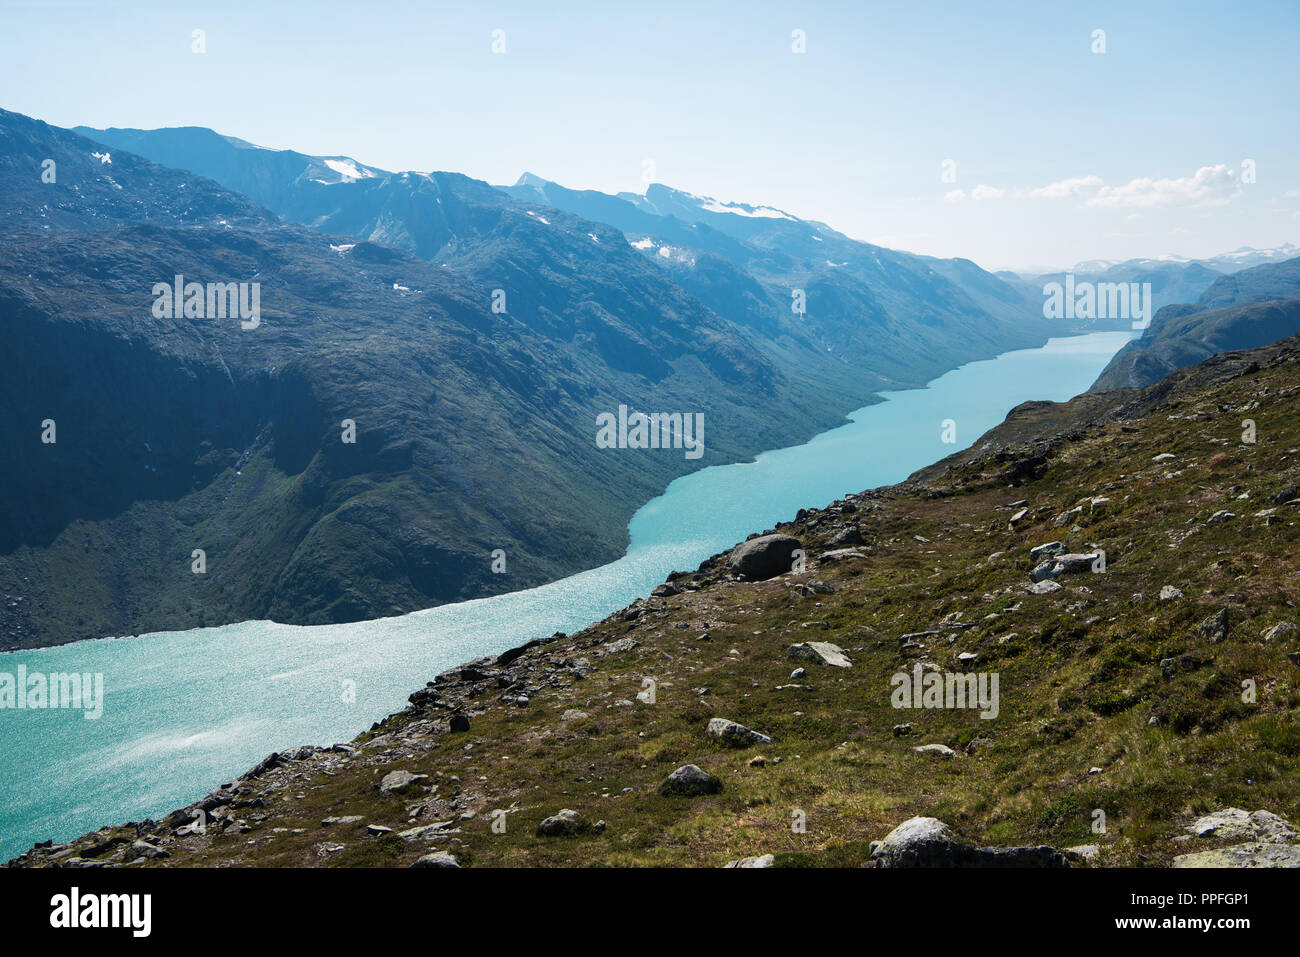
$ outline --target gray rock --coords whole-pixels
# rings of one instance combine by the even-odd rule
[[[1294,623],[1284,621],[1277,624],[1262,633],[1262,641],[1269,642],[1281,638],[1293,635],[1300,630]]]
[[[1053,541],[1034,547],[1030,552],[1029,556],[1031,562],[1038,563],[1066,552],[1066,547],[1061,541]]]
[[[1159,595],[1160,601],[1166,601],[1184,597],[1184,593],[1176,587],[1171,585],[1166,585],[1161,588]]]
[[[410,866],[414,868],[440,868],[459,869],[460,866],[455,855],[445,851],[438,851],[421,856]]]
[[[851,524],[837,532],[828,540],[827,545],[833,548],[863,544],[863,538],[857,525]]]
[[[842,668],[850,668],[852,663],[845,655],[843,649],[833,643],[825,642],[807,641],[793,645],[787,651],[787,656],[793,659],[810,661],[821,665]]]
[[[692,764],[688,764],[677,769],[662,783],[659,790],[665,796],[684,796],[688,797],[719,793],[723,787],[722,782],[715,776]]]
[[[1026,591],[1031,594],[1038,595],[1045,595],[1061,589],[1062,586],[1056,582],[1051,580],[1043,580],[1026,587]]]
[[[554,815],[545,819],[538,825],[537,836],[556,837],[571,836],[587,832],[592,829],[587,821],[576,811],[569,809],[562,809]]]
[[[1187,828],[1188,832],[1199,837],[1212,837],[1234,841],[1248,841],[1270,843],[1294,843],[1300,840],[1300,836],[1289,821],[1280,816],[1264,810],[1250,812],[1237,808],[1227,808],[1199,818]]]
[[[727,563],[730,570],[745,578],[753,580],[765,580],[791,571],[793,567],[793,553],[802,547],[800,540],[788,535],[773,534],[758,537],[740,544],[733,549]]]
[[[1208,519],[1208,523],[1223,523],[1234,519],[1238,516],[1228,510],[1224,509],[1216,512]]]
[[[774,864],[775,856],[769,853],[764,855],[747,857],[734,861],[729,862],[723,867],[728,868],[771,868]]]
[[[1097,844],[1088,844],[1069,847],[1064,849],[1064,853],[1070,858],[1084,862],[1090,862],[1096,859],[1100,854],[1101,850],[1101,846]]]
[[[428,780],[428,775],[414,774],[405,770],[391,771],[383,777],[379,785],[380,793],[385,795],[394,794],[404,794],[412,791],[423,782]]]
[[[819,556],[818,561],[825,564],[854,559],[864,559],[868,557],[866,553],[850,548],[844,548],[842,549],[835,549],[824,552]]]
[[[730,747],[737,748],[742,748],[757,744],[770,744],[772,740],[769,736],[747,728],[733,721],[723,718],[713,718],[707,723],[707,733]]]
[[[870,853],[877,867],[896,868],[958,867],[963,868],[1035,867],[1068,867],[1068,859],[1061,851],[1045,846],[998,848],[981,848],[958,841],[946,824],[932,817],[916,817],[903,822],[881,841],[871,842]]]
[[[597,652],[597,656],[602,657],[622,653],[638,647],[640,643],[634,639],[626,637],[609,643]]]
[[[152,859],[164,859],[169,857],[171,853],[144,840],[136,840],[131,845],[126,859],[133,859],[141,857]]]
[[[1030,577],[1036,582],[1055,579],[1063,574],[1088,572],[1100,556],[1099,552],[1062,554],[1046,560],[1033,569]]]
[[[790,680],[798,680],[804,678],[807,670],[801,667],[794,669],[790,675]]]
[[[430,842],[456,832],[454,829],[449,830],[454,821],[450,820],[426,825],[422,825],[398,832],[398,836],[402,839],[409,842],[422,841]]]
[[[1300,845],[1252,842],[1219,849],[1175,856],[1171,865],[1175,868],[1300,868]]]
[[[449,730],[454,733],[463,733],[470,731],[470,723],[468,717],[463,714],[458,713],[452,715],[449,721]]]
[[[919,754],[945,758],[956,757],[956,752],[952,749],[943,744],[932,744],[924,745],[912,748],[913,751]]]
[[[1206,639],[1212,643],[1218,643],[1225,639],[1228,633],[1228,612],[1225,607],[1199,624],[1196,630],[1199,636]]]

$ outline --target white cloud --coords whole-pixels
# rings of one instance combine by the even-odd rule
[[[944,201],[952,203],[957,203],[962,202],[966,197],[965,189],[957,189],[947,193],[944,197]]]
[[[1240,192],[1236,171],[1223,164],[1199,168],[1191,177],[1169,179],[1137,178],[1122,186],[1111,187],[1103,186],[1096,195],[1086,201],[1088,205],[1113,208],[1223,205],[1228,202]]]
[[[1007,190],[982,184],[973,188],[971,195],[972,199],[979,201],[980,200],[1003,198]]]
[[[1027,191],[1024,195],[1035,198],[1066,198],[1075,195],[1083,190],[1103,187],[1104,181],[1098,176],[1090,174],[1085,176],[1069,178]]]

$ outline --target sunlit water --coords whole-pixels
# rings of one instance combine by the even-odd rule
[[[949,372],[924,389],[884,394],[885,401],[853,412],[850,423],[817,436],[804,445],[764,453],[751,463],[708,468],[674,481],[664,494],[640,508],[630,523],[630,548],[625,558],[535,589],[361,623],[307,627],[261,622],[77,643],[60,647],[0,655],[0,672],[102,672],[105,688],[102,718],[88,721],[76,710],[0,710],[0,861],[43,839],[65,840],[104,824],[160,816],[247,770],[271,751],[301,744],[326,744],[350,739],[380,717],[404,707],[408,694],[450,666],[554,633],[576,631],[645,594],[672,569],[689,569],[751,533],[790,519],[800,507],[823,505],[845,494],[899,481],[916,469],[968,445],[1022,400],[1068,398],[1086,389],[1129,335],[1120,331],[1053,340],[1040,349],[1016,351]],[[957,445],[941,442],[941,423],[948,418],[957,422]],[[355,701],[344,692],[355,683]]]

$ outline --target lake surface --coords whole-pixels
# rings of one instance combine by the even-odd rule
[[[1031,399],[1064,400],[1086,390],[1131,333],[1107,332],[1052,340],[1041,348],[1015,351],[949,372],[923,389],[883,394],[885,401],[851,413],[848,423],[795,447],[763,453],[752,463],[707,468],[675,481],[631,519],[629,553],[614,563],[533,589],[368,622],[309,627],[263,622],[81,642],[55,648],[0,654],[0,671],[103,673],[103,716],[91,721],[75,710],[0,710],[0,862],[45,839],[66,840],[103,825],[161,816],[246,771],[274,749],[350,740],[376,720],[405,706],[408,694],[451,666],[560,631],[574,632],[643,596],[672,569],[688,569],[749,535],[791,519],[800,507],[821,506],[845,494],[900,481],[914,470],[968,446],[1020,402]],[[942,422],[956,421],[956,444],[941,442]]]

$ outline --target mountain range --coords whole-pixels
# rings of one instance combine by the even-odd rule
[[[458,173],[389,173],[350,159],[267,150],[205,130],[93,131],[94,138],[0,111],[0,325],[15,347],[0,356],[1,439],[13,452],[0,501],[0,635],[6,648],[260,618],[307,624],[372,618],[538,584],[619,556],[632,511],[683,472],[799,441],[836,423],[880,389],[918,386],[958,363],[1041,342],[1053,333],[1012,286],[966,262],[930,260],[856,242],[792,218],[707,209],[671,191],[649,190],[655,209],[614,198],[658,231],[626,235],[619,225],[518,198]],[[704,457],[596,448],[595,419],[620,407],[703,413],[708,426]],[[179,276],[201,283],[258,284],[260,325],[196,316],[158,317],[155,289]],[[507,574],[491,570],[496,549],[507,556]],[[790,310],[798,289],[807,311]]]
[[[1286,261],[1255,266],[1227,276],[1218,277],[1192,304],[1166,305],[1158,310],[1142,337],[1125,345],[1112,359],[1093,385],[1093,390],[1149,386],[1178,369],[1196,364],[1218,353],[1263,346],[1300,332],[1300,256]]]

